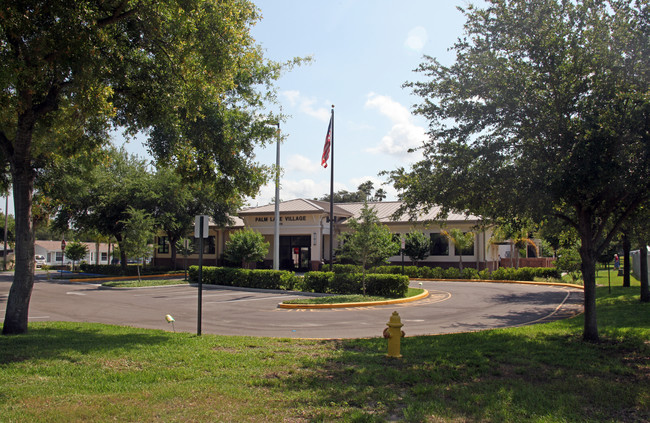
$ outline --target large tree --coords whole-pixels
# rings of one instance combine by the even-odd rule
[[[129,217],[129,207],[141,210],[150,210],[154,208],[156,197],[152,175],[148,170],[147,162],[123,149],[111,148],[98,152],[97,156],[101,157],[100,163],[95,165],[84,160],[67,162],[61,177],[53,176],[46,172],[40,182],[54,180],[42,191],[51,199],[55,215],[54,227],[62,231],[70,225],[77,231],[94,231],[115,239],[120,247],[121,263],[125,272],[127,264],[127,250],[124,245],[126,227],[125,223]]]
[[[574,228],[579,235],[585,298],[584,340],[599,340],[595,304],[595,263],[625,219],[650,195],[650,9],[647,1],[615,0],[606,1],[512,0],[488,0],[484,8],[469,7],[463,11],[466,17],[465,34],[452,48],[456,54],[456,62],[447,67],[429,56],[419,69],[428,80],[408,84],[423,100],[415,111],[428,119],[430,139],[423,147],[424,159],[408,170],[398,169],[391,176],[403,199],[412,209],[440,204],[447,210],[465,210],[487,217],[527,216],[538,222],[545,216],[555,216]]]
[[[50,1],[14,0],[0,5],[0,154],[3,169],[9,169],[12,181],[16,219],[16,271],[7,302],[3,334],[17,334],[27,332],[29,302],[34,280],[34,233],[32,223],[32,199],[35,179],[40,169],[56,160],[91,150],[105,142],[111,125],[119,125],[131,133],[156,127],[182,128],[203,118],[216,109],[229,119],[220,121],[229,129],[220,132],[226,139],[254,118],[256,129],[266,118],[257,112],[266,98],[264,94],[279,70],[278,64],[264,62],[261,51],[250,35],[250,28],[259,18],[258,9],[247,0],[107,0],[56,0]],[[157,139],[149,142],[157,157],[177,158],[176,164],[190,170],[189,161],[198,161],[197,156],[210,150],[215,144],[191,144]],[[198,177],[211,178],[214,166],[193,166]],[[227,142],[228,147],[218,159],[229,154],[238,155],[242,146]],[[259,130],[242,132],[256,140],[274,136]],[[200,156],[204,164],[215,159],[215,154]],[[224,192],[236,190],[236,184],[223,184]],[[228,175],[229,167],[219,167],[220,176]],[[247,189],[259,182],[258,176]]]

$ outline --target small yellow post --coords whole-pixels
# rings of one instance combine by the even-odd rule
[[[383,336],[388,339],[388,350],[387,357],[401,358],[400,349],[401,338],[405,336],[405,334],[401,329],[403,326],[401,319],[398,313],[394,311],[391,316],[387,325],[388,326],[384,331]]]

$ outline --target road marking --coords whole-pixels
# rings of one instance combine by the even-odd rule
[[[78,295],[83,296],[87,295],[87,294],[79,292],[71,291],[66,292],[67,295]]]

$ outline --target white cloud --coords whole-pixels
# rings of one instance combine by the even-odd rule
[[[330,117],[330,110],[326,107],[318,107],[316,104],[316,99],[304,96],[298,91],[294,90],[282,91],[281,95],[287,99],[292,107],[296,107],[297,106],[300,112],[304,113],[317,119],[324,122],[328,122]]]
[[[287,160],[288,164],[286,167],[286,171],[295,171],[302,172],[313,173],[319,170],[319,164],[304,156],[299,154],[294,154]]]
[[[296,90],[286,90],[288,91],[283,91],[281,94],[289,101],[292,106],[294,106],[297,104],[300,97],[300,92]]]
[[[368,95],[368,99],[364,105],[368,108],[373,108],[378,109],[380,113],[387,117],[392,121],[398,123],[408,123],[411,119],[411,114],[409,110],[399,103],[387,96],[383,96],[372,92]]]
[[[404,44],[408,49],[416,51],[421,51],[426,44],[428,40],[428,35],[426,29],[418,26],[410,30],[408,34]]]
[[[387,117],[393,124],[393,125],[387,134],[383,136],[380,142],[376,147],[367,149],[368,152],[375,153],[382,153],[394,156],[399,156],[403,160],[416,160],[420,157],[413,154],[408,154],[408,149],[419,147],[427,137],[425,128],[417,125],[413,121],[413,117],[406,107],[386,96],[379,95],[375,93],[369,93],[365,106],[366,108],[377,109],[379,113]]]

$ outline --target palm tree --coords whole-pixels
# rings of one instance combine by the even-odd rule
[[[534,248],[537,254],[539,255],[538,247],[534,241],[529,235],[532,231],[531,229],[532,225],[526,222],[507,223],[498,225],[495,229],[490,240],[490,244],[506,242],[510,245],[511,254],[510,255],[510,266],[513,268],[513,257],[516,257],[514,267],[519,268],[519,257],[520,259],[519,249],[530,246]]]
[[[455,249],[459,256],[459,268],[462,272],[463,268],[462,255],[463,251],[467,249],[473,245],[475,236],[474,232],[463,232],[461,229],[454,228],[449,231],[443,230],[442,229],[441,234],[454,244]]]

